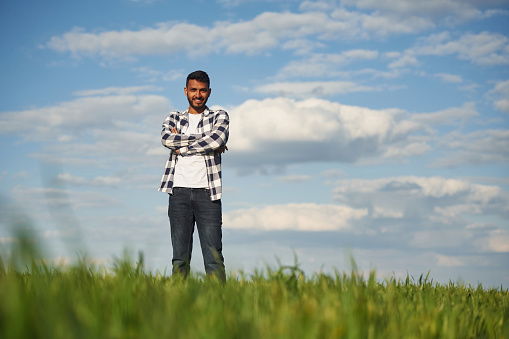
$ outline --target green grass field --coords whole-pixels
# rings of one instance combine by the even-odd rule
[[[330,275],[322,274],[306,277],[297,266],[272,268],[268,267],[251,275],[240,274],[229,277],[225,286],[215,280],[195,275],[186,280],[143,271],[142,257],[135,263],[127,258],[121,259],[109,270],[88,264],[83,259],[80,264],[62,268],[49,267],[34,259],[34,253],[27,253],[26,248],[12,253],[0,260],[0,338],[238,338],[509,338],[509,293],[507,289],[486,289],[481,286],[473,287],[450,283],[445,285],[432,282],[427,276],[414,279],[376,281],[374,271],[365,279],[354,271]]]

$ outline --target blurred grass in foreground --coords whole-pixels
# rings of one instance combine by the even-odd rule
[[[416,281],[408,276],[405,280],[388,279],[382,282],[376,281],[374,271],[365,279],[354,268],[349,274],[337,272],[333,275],[317,274],[309,278],[295,265],[255,271],[253,275],[240,274],[229,277],[225,286],[215,280],[195,275],[185,280],[144,271],[142,255],[136,263],[125,256],[117,261],[111,270],[89,264],[84,258],[78,264],[65,267],[51,267],[33,256],[37,253],[30,244],[21,239],[8,257],[0,258],[0,338],[255,338],[509,338],[509,293],[507,289],[489,289],[453,284],[440,285],[422,276]],[[21,270],[19,260],[24,258],[25,265]]]

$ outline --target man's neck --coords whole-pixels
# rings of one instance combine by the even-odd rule
[[[190,106],[188,109],[188,112],[191,114],[200,114],[204,112],[206,108],[205,106],[203,109],[197,110],[194,108]]]

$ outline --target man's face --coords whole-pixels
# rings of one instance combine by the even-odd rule
[[[185,87],[185,93],[188,99],[189,105],[197,111],[201,113],[204,109],[211,92],[211,90],[206,83],[191,79],[188,83],[187,87]]]

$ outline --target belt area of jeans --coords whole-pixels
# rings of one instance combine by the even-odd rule
[[[183,190],[200,191],[209,191],[209,188],[198,188],[182,187],[175,187],[172,189],[177,190]]]

